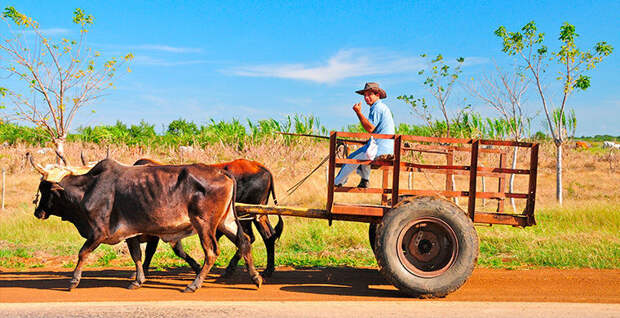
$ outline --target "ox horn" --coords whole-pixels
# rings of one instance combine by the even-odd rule
[[[61,160],[64,164],[66,166],[68,166],[68,164],[66,160],[63,155],[62,155],[57,151],[59,150],[54,149],[56,150],[54,150],[56,154]]]
[[[48,173],[40,164],[35,163],[33,158],[29,151],[27,154],[26,152],[26,156],[29,160],[31,164],[37,172],[38,172],[44,177],[45,177],[49,174]]]
[[[83,150],[81,150],[80,154],[80,158],[83,166],[87,166],[87,161],[85,160]]]
[[[110,149],[109,145],[107,145],[106,154],[106,159],[109,159],[110,157]]]

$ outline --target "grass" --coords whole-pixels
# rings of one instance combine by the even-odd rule
[[[496,268],[523,268],[540,267],[620,269],[620,205],[616,203],[598,204],[584,206],[554,207],[539,210],[537,219],[539,225],[523,229],[504,226],[477,226],[480,242],[480,253],[478,266]],[[284,232],[276,247],[276,264],[298,267],[333,266],[377,266],[369,245],[367,235],[368,224],[349,222],[334,222],[330,228],[325,220],[286,218]],[[44,221],[36,220],[30,213],[21,212],[9,218],[3,217],[0,222],[0,241],[3,247],[0,251],[0,267],[22,269],[43,266],[49,256],[60,256],[64,261],[62,267],[71,268],[83,239],[75,235],[75,230],[71,224],[52,219]],[[88,266],[134,266],[123,243],[115,246],[101,245],[88,262]],[[188,267],[184,261],[175,256],[168,244],[161,244],[153,259],[152,266],[159,269],[174,267]],[[235,251],[233,244],[222,238],[220,242],[221,254],[215,266],[225,267]],[[202,254],[197,237],[193,236],[183,241],[185,249],[198,260],[202,260]],[[260,238],[253,245],[254,260],[257,266],[264,267],[266,263],[266,251]],[[28,226],[31,230],[26,233],[23,229]]]
[[[565,149],[565,204],[562,209],[554,204],[554,146],[548,143],[541,146],[536,209],[538,225],[524,229],[505,226],[477,227],[480,240],[479,266],[501,268],[545,267],[574,268],[620,268],[620,182],[619,155],[608,151],[603,153]],[[24,144],[17,144],[0,149],[0,166],[7,167],[6,210],[0,212],[0,268],[23,269],[42,266],[75,267],[78,252],[84,240],[71,224],[53,216],[46,220],[38,220],[33,215],[34,207],[32,202],[40,178],[22,159],[27,151],[34,153],[40,148]],[[325,206],[325,169],[316,173],[292,196],[286,197],[285,190],[314,167],[327,153],[327,143],[296,139],[292,142],[277,138],[264,143],[258,142],[243,148],[222,144],[209,145],[190,153],[182,153],[175,148],[143,146],[110,146],[111,157],[121,162],[130,163],[144,156],[171,163],[220,162],[240,158],[255,159],[270,168],[276,181],[276,193],[281,205],[321,208]],[[284,232],[276,247],[276,264],[299,267],[318,266],[377,266],[368,242],[368,224],[336,221],[330,228],[325,220],[286,218]],[[134,266],[124,244],[102,246],[95,250],[87,262],[87,266]],[[105,157],[106,149],[90,143],[67,143],[65,156],[73,163],[79,162],[80,150],[84,149],[89,161]],[[184,261],[176,257],[168,245],[161,243],[151,266],[158,268],[187,266]],[[220,255],[215,266],[224,267],[234,252],[233,244],[222,238]],[[259,268],[266,265],[266,251],[259,235],[253,246],[254,260]],[[198,261],[202,261],[203,254],[195,235],[183,241],[187,251]],[[338,194],[337,198],[347,202],[371,202],[372,197],[366,196]],[[432,188],[428,183],[442,184],[440,178],[421,176],[416,179],[417,186]],[[36,154],[37,161],[45,164],[55,161],[54,153]],[[522,191],[527,179],[517,179],[517,192]],[[370,183],[381,184],[374,171]],[[427,157],[425,162],[432,163],[434,159]],[[520,154],[519,160],[527,159]],[[400,185],[407,184],[404,178]]]

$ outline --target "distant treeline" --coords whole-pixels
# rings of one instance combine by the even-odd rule
[[[155,125],[142,121],[136,125],[128,125],[119,121],[112,125],[103,125],[91,127],[80,127],[66,139],[71,142],[86,142],[100,144],[116,144],[162,146],[189,145],[203,146],[207,144],[220,143],[242,147],[247,144],[260,142],[267,138],[273,138],[277,132],[282,132],[306,134],[328,135],[329,130],[321,124],[317,117],[310,115],[292,115],[283,120],[268,119],[255,121],[246,120],[245,124],[236,118],[230,121],[217,121],[211,120],[201,125],[182,119],[171,121],[163,132],[157,133]],[[472,112],[451,122],[451,137],[474,138],[510,139],[510,122],[496,118],[483,118]],[[0,122],[0,142],[9,144],[24,143],[35,145],[44,145],[50,141],[49,137],[42,129]],[[417,125],[402,123],[397,127],[397,134],[425,136],[445,136],[446,126],[444,121],[435,121],[428,125]],[[618,140],[620,137],[605,135],[597,135],[593,137],[579,137],[583,139],[596,141],[609,140]],[[525,139],[548,139],[547,135],[541,132],[533,134],[524,131]],[[364,132],[361,124],[346,126],[340,130],[354,132]]]

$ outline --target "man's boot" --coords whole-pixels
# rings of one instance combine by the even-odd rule
[[[359,188],[368,188],[368,184],[369,180],[367,179],[363,179],[363,177],[360,181],[360,183],[356,186]]]

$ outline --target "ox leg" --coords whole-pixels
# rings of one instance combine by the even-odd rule
[[[194,226],[197,230],[203,250],[205,255],[204,264],[193,282],[189,285],[186,288],[183,292],[194,292],[200,288],[206,276],[215,262],[216,259],[219,254],[219,250],[217,246],[217,242],[215,236],[215,231],[206,229],[202,226],[198,227]]]
[[[238,263],[241,258],[240,250],[238,248],[237,251],[230,260],[228,265],[222,277],[227,278],[232,276],[236,270]],[[241,227],[245,233],[249,236],[250,244],[251,244],[255,241],[255,237],[252,228],[252,221],[240,221]],[[234,243],[234,239],[230,239],[233,241]]]
[[[90,253],[96,249],[100,245],[100,241],[92,239],[87,239],[81,248],[78,255],[78,261],[73,273],[73,276],[70,282],[68,289],[70,292],[73,288],[77,287],[81,279],[82,273],[82,267],[84,264]]]
[[[159,238],[155,236],[152,236],[148,238],[146,242],[147,242],[145,250],[145,259],[142,266],[145,276],[145,277],[149,276],[149,269],[152,258],[157,248],[159,240]],[[130,275],[129,279],[135,280],[137,276],[137,272],[138,271],[134,272]],[[127,241],[125,243],[129,244]]]
[[[126,240],[127,245],[131,256],[135,264],[136,268],[136,277],[134,281],[126,288],[131,289],[137,289],[141,287],[145,280],[145,274],[142,265],[140,245],[139,239],[134,237],[135,238],[130,238]]]
[[[158,246],[159,241],[159,237],[153,236],[147,242],[145,250],[145,258],[144,262],[142,266],[145,276],[149,276],[149,270],[150,264]]]
[[[254,219],[254,224],[262,238],[266,248],[267,254],[267,265],[265,269],[262,274],[267,277],[271,277],[275,269],[275,245],[276,241],[279,237],[282,232],[282,221],[281,216],[275,231],[269,221],[268,217],[265,215],[261,215],[255,221]]]
[[[201,270],[201,266],[190,256],[185,252],[180,239],[179,241],[171,242],[170,244],[175,254],[186,261],[194,271],[197,275]]]
[[[244,232],[238,222],[227,220],[227,222],[223,222],[218,228],[221,232],[237,246],[238,250],[236,254],[242,255],[246,264],[247,269],[251,279],[257,287],[261,286],[263,281],[261,276],[255,269],[251,252],[250,238]]]

